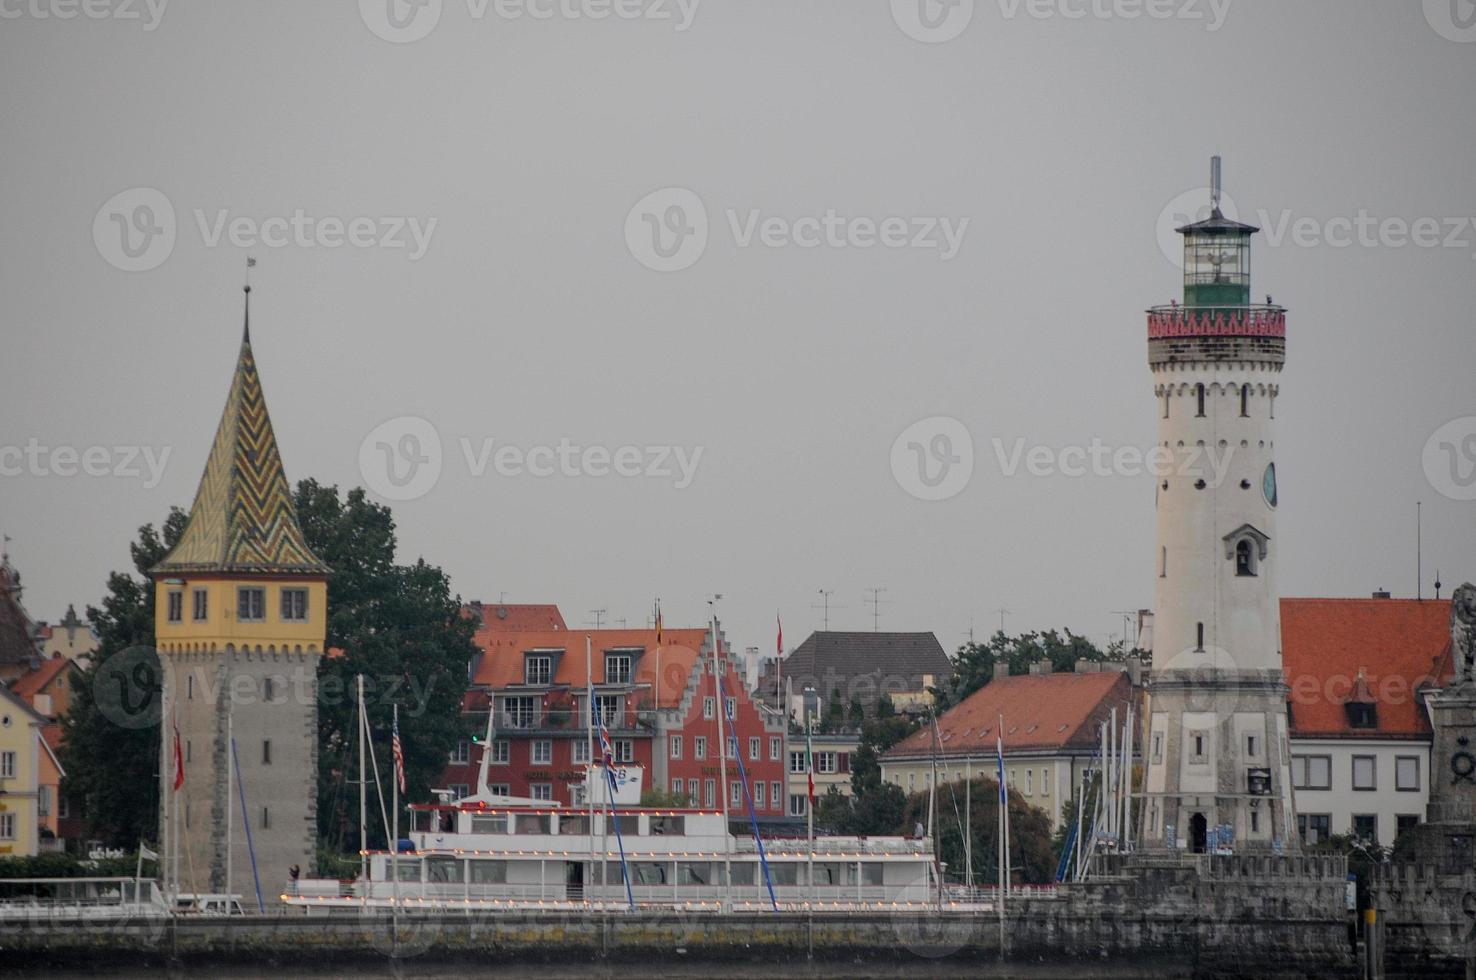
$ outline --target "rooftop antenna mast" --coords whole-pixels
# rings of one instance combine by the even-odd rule
[[[1136,610],[1131,611],[1112,611],[1113,615],[1121,616],[1123,632],[1122,631],[1123,653],[1124,655],[1128,654],[1131,650],[1128,639],[1131,621],[1137,614]]]
[[[830,597],[834,594],[834,590],[829,590],[821,588],[818,592],[822,599],[822,604],[812,604],[811,608],[821,608],[823,611],[823,630],[828,632],[829,626]]]
[[[874,632],[879,631],[879,607],[887,601],[880,598],[881,593],[888,591],[885,587],[872,587],[865,590],[869,595],[865,601],[869,602],[873,607],[873,628]]]
[[[1007,615],[1012,614],[1012,611],[1002,607],[996,610],[1000,616],[1000,627],[999,629],[1001,634],[1005,633],[1006,628],[1005,623],[1005,618]]]
[[[1416,505],[1417,567],[1417,600],[1422,600],[1422,502],[1418,500]]]
[[[607,614],[607,609],[602,608],[589,611],[594,618],[594,629],[600,629],[602,625],[603,619]]]
[[[1213,212],[1219,214],[1222,182],[1221,159],[1220,155],[1213,155],[1211,161],[1211,201]]]

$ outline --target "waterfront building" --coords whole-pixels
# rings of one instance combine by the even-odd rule
[[[1279,491],[1273,425],[1285,352],[1286,316],[1282,306],[1251,303],[1250,238],[1257,228],[1228,219],[1219,210],[1219,160],[1215,158],[1211,216],[1178,229],[1184,238],[1183,300],[1148,310],[1148,352],[1158,419],[1157,451],[1170,461],[1156,477],[1155,596],[1141,840],[1143,848],[1205,852],[1212,828],[1222,847],[1228,830],[1237,851],[1296,847],[1277,587],[1280,542],[1274,524]]]
[[[790,717],[799,720],[807,709],[824,719],[836,700],[843,717],[848,717],[853,700],[860,703],[867,717],[874,717],[880,697],[887,694],[896,706],[924,710],[933,703],[930,689],[947,683],[953,676],[952,663],[932,632],[816,631],[788,654],[778,668]],[[758,681],[758,695],[772,701],[776,686],[776,668],[772,658]],[[805,704],[804,691],[812,690],[818,703]]]
[[[51,749],[42,736],[42,729],[48,720],[37,713],[20,697],[0,684],[0,858],[11,856],[33,856],[41,851],[43,812],[51,809],[63,770]]]
[[[883,779],[911,793],[927,790],[937,770],[939,785],[998,775],[997,740],[1002,736],[1006,781],[1016,797],[1048,813],[1053,831],[1061,826],[1061,806],[1076,792],[1087,769],[1100,767],[1100,726],[1111,719],[1114,708],[1119,729],[1127,720],[1127,710],[1136,702],[1133,684],[1126,668],[1080,672],[999,676],[938,717],[936,731],[928,723],[888,751],[880,758]]]
[[[1370,599],[1287,598],[1281,601],[1283,651],[1287,682],[1291,746],[1291,776],[1299,837],[1307,845],[1335,834],[1352,834],[1385,846],[1392,845],[1399,834],[1422,821],[1430,794],[1433,729],[1426,698],[1451,680],[1450,599],[1393,599],[1382,593]]]
[[[483,606],[498,624],[521,616],[542,628],[527,629],[494,627],[479,630],[474,639],[481,652],[473,663],[471,684],[462,708],[475,737],[458,743],[439,784],[460,798],[476,788],[483,752],[488,753],[488,783],[491,794],[579,804],[588,760],[589,674],[586,670],[586,639],[589,643],[596,716],[609,732],[616,761],[641,770],[643,788],[686,796],[694,806],[721,807],[720,792],[726,792],[735,817],[748,805],[735,753],[740,754],[756,816],[765,821],[779,820],[785,812],[785,728],[780,715],[752,700],[742,677],[741,663],[724,639],[719,665],[728,702],[726,779],[721,778],[716,728],[717,688],[712,672],[710,628],[655,628],[572,630],[546,627],[558,613],[554,607],[533,607],[498,618],[497,607]],[[489,708],[494,712],[491,741],[484,743]]]
[[[267,407],[249,333],[249,313],[229,391],[186,527],[176,545],[154,569],[156,643],[163,673],[163,733],[160,760],[160,841],[179,860],[170,862],[169,884],[203,892],[243,894],[254,905],[253,873],[258,874],[266,903],[275,901],[292,867],[309,870],[315,861],[317,780],[317,666],[324,649],[328,568],[310,549],[300,528]],[[175,723],[179,728],[185,777],[175,823],[172,795]]]
[[[810,745],[814,754],[814,789],[817,800],[834,789],[845,797],[853,795],[851,775],[851,760],[860,746],[860,732],[842,732],[816,733],[811,736]],[[794,731],[789,737],[787,762],[788,794],[787,815],[792,818],[805,818],[808,812],[809,777],[807,773],[805,755],[807,746],[804,734]]]

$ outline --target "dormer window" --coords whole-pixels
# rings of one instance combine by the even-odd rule
[[[1367,702],[1349,702],[1345,706],[1350,727],[1356,729],[1374,729],[1378,727],[1377,716],[1377,707],[1375,703]]]
[[[525,683],[529,685],[545,686],[551,683],[552,671],[552,657],[544,655],[536,655],[525,658]]]
[[[610,684],[630,684],[632,674],[632,659],[631,654],[607,654],[605,658],[605,683]]]

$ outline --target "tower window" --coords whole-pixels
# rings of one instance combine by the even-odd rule
[[[1204,383],[1200,383],[1196,385],[1197,411],[1197,417],[1204,417],[1206,413],[1205,408],[1205,398],[1206,392]]]
[[[167,593],[167,618],[169,622],[174,623],[181,622],[183,618],[182,610],[183,608],[183,595],[181,591],[174,590]]]
[[[303,588],[283,588],[281,592],[281,617],[283,621],[303,622],[307,620],[307,603],[308,597],[307,590]]]
[[[271,825],[270,822],[270,817],[269,808],[263,807],[261,811],[261,816],[260,827],[263,829],[269,829]]]
[[[1255,551],[1250,540],[1244,538],[1235,545],[1236,575],[1242,577],[1253,577],[1257,576]]]
[[[1162,417],[1166,419],[1170,417],[1171,393],[1169,392],[1165,392],[1163,400],[1163,412]]]
[[[263,588],[255,587],[244,587],[238,589],[238,621],[262,621],[265,617],[264,608],[265,604]]]
[[[1259,810],[1251,810],[1250,815],[1251,829],[1253,833],[1259,833],[1260,828],[1259,823]]]
[[[193,590],[192,597],[192,607],[193,619],[198,622],[206,620],[208,616],[208,591],[205,589],[198,588]]]
[[[193,700],[194,692],[194,677],[192,673],[186,675],[186,696],[187,700]]]
[[[1249,417],[1248,407],[1249,384],[1242,384],[1240,391],[1240,413],[1241,417]]]
[[[1160,577],[1166,577],[1167,571],[1167,555],[1166,546],[1161,546],[1160,565]]]
[[[271,742],[268,738],[267,740],[263,740],[262,747],[262,763],[268,765],[272,763]]]
[[[1196,651],[1200,652],[1204,651],[1205,632],[1204,623],[1200,621],[1197,625],[1197,630]]]

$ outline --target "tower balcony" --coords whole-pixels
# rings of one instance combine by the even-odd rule
[[[1181,363],[1240,361],[1281,365],[1285,360],[1286,310],[1281,306],[1256,304],[1252,305],[1181,306],[1175,305],[1157,306],[1147,310],[1148,322],[1149,361],[1152,366]]]
[[[1258,305],[1193,307],[1175,305],[1151,307],[1148,311],[1148,336],[1150,340],[1171,337],[1266,337],[1285,338],[1286,312],[1282,306]]]

